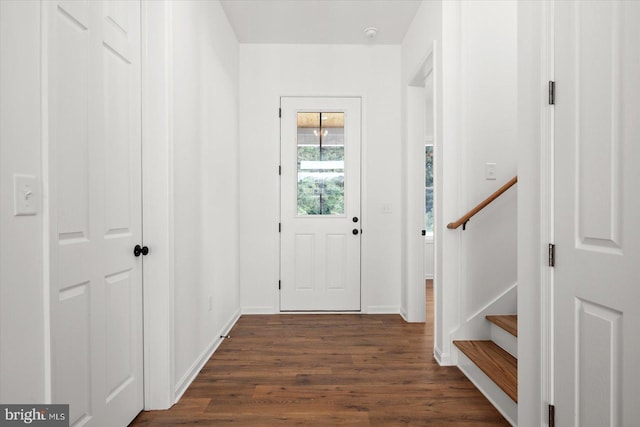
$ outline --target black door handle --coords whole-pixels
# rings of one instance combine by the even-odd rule
[[[357,229],[353,229],[352,232],[353,235],[357,235],[359,234],[359,230]]]
[[[134,256],[138,257],[141,255],[145,256],[146,255],[149,253],[149,248],[146,246],[142,246],[142,248],[139,244],[134,247],[134,252],[133,250]]]
[[[359,217],[353,217],[352,220],[354,223],[357,223],[359,219],[357,218]]]

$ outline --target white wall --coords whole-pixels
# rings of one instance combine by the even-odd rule
[[[0,403],[43,403],[48,396],[45,378],[45,304],[49,304],[45,298],[43,278],[43,227],[42,202],[37,216],[13,216],[13,174],[35,175],[40,184],[42,180],[41,117],[41,75],[40,2],[1,1],[0,6]],[[40,199],[41,191],[35,197]]]
[[[238,43],[219,2],[172,2],[173,35],[172,84],[173,135],[174,293],[174,377],[177,396],[181,393],[220,342],[220,336],[239,316],[238,247],[237,239],[238,225]]]
[[[277,173],[279,162],[279,127],[278,110],[280,96],[309,96],[362,96],[363,108],[362,229],[362,312],[399,312],[400,298],[400,195],[401,181],[400,158],[400,46],[312,45],[260,45],[242,44],[240,48],[240,274],[242,308],[244,313],[275,313],[279,311],[278,279],[279,273],[279,178]],[[391,205],[391,213],[382,213],[383,204]]]
[[[467,231],[446,229],[446,224],[455,220],[515,175],[517,167],[516,141],[517,65],[517,7],[516,2],[464,1],[460,2],[423,2],[403,42],[403,93],[434,39],[441,50],[436,54],[436,145],[436,183],[439,199],[436,209],[435,275],[436,303],[443,310],[436,310],[436,357],[444,363],[450,363],[450,335],[463,326],[467,319],[515,283],[517,279],[516,266],[516,189],[511,190],[468,223]],[[497,181],[484,180],[484,169],[487,162],[497,163]]]
[[[517,174],[517,4],[513,2],[463,2],[462,13],[462,117],[461,160],[460,167],[462,183],[461,212],[470,209]],[[517,256],[516,203],[517,187],[514,187],[486,208],[469,222],[466,231],[458,231],[462,236],[463,270],[467,273],[462,278],[462,308],[461,319],[465,319],[483,307],[517,280]],[[497,164],[496,181],[485,180],[485,165],[488,161]]]

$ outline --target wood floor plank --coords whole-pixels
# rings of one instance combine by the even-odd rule
[[[486,319],[500,327],[514,336],[517,337],[517,315],[487,315]]]
[[[412,425],[419,426],[509,426],[503,417],[456,367],[440,367],[433,358],[433,287],[427,287],[427,324],[407,323],[398,315],[269,315],[242,316],[226,339],[187,390],[179,403],[169,410],[143,412],[133,421],[132,426],[223,426],[227,425],[246,426],[337,426],[341,425],[366,426]]]
[[[454,341],[454,344],[508,395],[513,400],[517,403],[517,359],[491,341]]]

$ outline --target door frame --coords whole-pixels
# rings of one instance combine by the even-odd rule
[[[518,368],[519,390],[518,418],[530,420],[533,425],[548,425],[547,405],[554,403],[553,333],[554,329],[553,306],[553,269],[548,266],[548,245],[554,242],[554,107],[548,104],[548,82],[554,80],[554,1],[543,0],[539,2],[525,2],[518,5],[518,31],[519,35],[518,56],[519,127],[518,136],[519,143],[518,172],[519,179],[518,198],[518,272],[519,362]]]
[[[282,128],[281,124],[282,106],[282,98],[327,98],[331,99],[344,98],[355,98],[360,100],[360,195],[360,226],[361,230],[365,230],[366,226],[366,214],[365,210],[366,202],[365,192],[366,184],[364,178],[366,170],[365,157],[366,123],[366,116],[365,97],[360,94],[319,94],[281,94],[278,98],[279,117],[278,118],[278,166],[279,171],[281,167],[282,151]],[[278,313],[295,314],[310,314],[321,313],[344,314],[365,313],[366,289],[364,274],[362,270],[362,261],[365,251],[365,233],[361,231],[360,238],[360,310],[354,311],[282,311],[281,300],[281,289],[277,289],[276,296]],[[277,261],[278,280],[280,281],[282,276],[282,234],[278,232],[277,245],[278,254]],[[282,224],[282,178],[280,174],[278,176],[278,218],[279,224]]]
[[[402,316],[409,322],[426,322],[424,258],[425,237],[421,237],[419,249],[416,236],[420,229],[424,229],[424,160],[422,155],[419,169],[411,162],[416,159],[416,139],[424,140],[424,126],[426,121],[425,100],[426,85],[430,84],[433,96],[432,107],[434,166],[434,232],[433,236],[434,256],[434,348],[438,326],[436,313],[440,312],[437,295],[440,276],[435,261],[437,254],[436,246],[441,243],[437,237],[436,216],[440,182],[437,171],[441,164],[435,165],[438,158],[440,137],[437,122],[437,98],[436,89],[437,85],[436,58],[436,41],[432,41],[418,68],[411,76],[407,86],[407,136],[404,157],[406,176],[403,191],[405,218],[405,229],[403,230],[406,254],[403,267],[403,290],[406,295],[406,307],[403,307]],[[421,188],[422,197],[419,202],[412,198]],[[422,219],[421,226],[417,228],[418,218]],[[416,109],[416,104],[422,105]],[[421,213],[417,214],[419,206]]]
[[[175,401],[174,360],[174,309],[173,305],[174,285],[174,216],[172,200],[173,190],[173,110],[172,65],[173,61],[172,42],[172,6],[169,0],[153,2],[142,1],[141,19],[142,127],[142,168],[143,202],[142,234],[145,244],[153,249],[153,256],[145,258],[143,265],[143,359],[144,385],[144,410],[169,409]]]

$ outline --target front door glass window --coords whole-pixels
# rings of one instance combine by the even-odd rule
[[[318,215],[345,215],[345,187],[344,112],[305,112],[297,114],[297,216]]]

